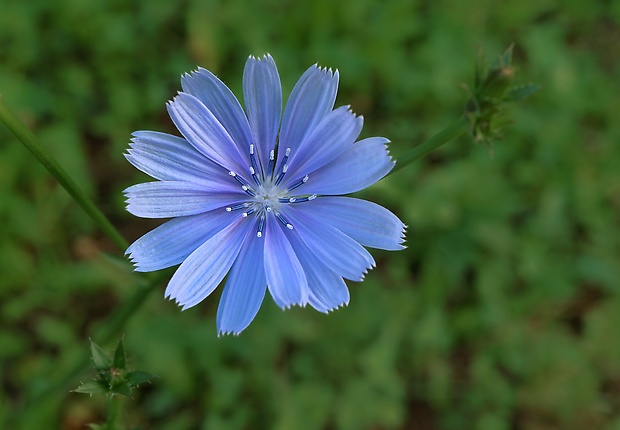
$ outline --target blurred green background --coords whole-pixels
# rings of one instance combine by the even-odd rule
[[[316,63],[341,70],[338,105],[348,104],[366,119],[363,136],[381,135],[390,138],[394,157],[403,153],[459,116],[468,94],[458,84],[472,81],[474,60],[479,45],[493,58],[514,41],[518,82],[540,82],[544,90],[512,110],[505,138],[490,150],[463,137],[362,193],[389,208],[408,224],[408,250],[396,253],[372,251],[379,265],[362,284],[351,284],[351,305],[327,316],[305,308],[281,312],[268,297],[255,321],[241,336],[216,338],[215,317],[220,291],[186,313],[163,298],[163,283],[123,329],[131,366],[160,376],[127,403],[126,423],[146,429],[620,429],[620,91],[620,1],[547,0],[400,0],[228,1],[0,0],[0,93],[131,242],[158,224],[126,214],[121,190],[146,179],[122,158],[132,131],[142,128],[176,133],[164,107],[180,88],[179,75],[200,65],[213,71],[239,95],[246,56],[272,53],[279,67],[286,95],[307,66]],[[8,131],[0,127],[0,429],[81,429],[104,418],[104,399],[68,392],[95,372],[87,368],[47,397],[29,402],[66,373],[88,349],[88,341],[130,297],[141,281],[126,264],[105,255],[120,255],[65,192]]]

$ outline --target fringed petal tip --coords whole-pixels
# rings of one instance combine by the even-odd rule
[[[295,303],[283,304],[283,305],[276,303],[278,307],[284,311],[286,311],[294,307],[297,307],[304,308],[309,304],[309,300],[304,300],[306,301],[300,301],[299,303]]]
[[[219,329],[218,332],[217,336],[219,337],[226,336],[239,336],[243,330],[235,332],[236,331],[231,330],[227,330]]]
[[[248,61],[256,61],[258,62],[263,61],[267,61],[273,63],[275,66],[275,62],[271,54],[267,53],[262,56],[263,57],[259,56],[249,55],[247,62]]]
[[[405,249],[409,246],[405,245],[407,240],[406,235],[408,227],[405,223],[404,225],[403,223],[400,238],[399,237],[400,240],[399,244],[400,244],[402,248],[400,249]]]
[[[327,314],[333,313],[334,312],[340,309],[348,306],[349,302],[350,301],[346,301],[334,307],[326,309],[323,311],[321,310],[320,312]]]
[[[318,71],[323,73],[330,79],[334,79],[339,80],[339,71],[336,67],[336,69],[332,69],[331,67],[325,67],[321,66],[317,63],[316,63],[311,66],[312,67]]]

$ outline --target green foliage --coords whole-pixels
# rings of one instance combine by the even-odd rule
[[[399,253],[373,252],[379,266],[360,284],[351,284],[351,305],[326,316],[304,308],[283,312],[267,299],[256,320],[240,337],[216,337],[215,320],[219,291],[199,306],[183,313],[162,298],[163,284],[124,328],[132,365],[160,375],[158,381],[138,391],[126,409],[127,423],[153,429],[378,429],[547,429],[619,428],[620,422],[620,342],[617,335],[620,311],[620,183],[619,62],[620,9],[618,2],[552,1],[492,1],[360,0],[298,2],[281,0],[94,1],[1,0],[0,5],[0,92],[73,178],[88,192],[130,241],[157,225],[125,214],[121,189],[144,179],[121,157],[133,130],[144,129],[175,132],[163,106],[179,89],[179,75],[199,65],[213,70],[240,95],[243,64],[248,55],[269,52],[277,59],[286,93],[310,63],[340,69],[341,80],[338,102],[365,116],[364,136],[383,135],[391,139],[391,153],[398,157],[457,118],[469,95],[458,86],[474,78],[473,58],[480,44],[491,55],[514,42],[513,63],[520,82],[538,82],[543,88],[505,116],[514,120],[492,155],[463,137],[381,182],[363,194],[393,210],[408,224],[408,250]],[[69,392],[89,374],[84,368],[65,386],[54,386],[81,361],[89,339],[142,285],[126,266],[104,255],[117,250],[4,127],[0,127],[0,380],[0,429],[83,428],[87,422],[102,422],[105,405],[100,399]],[[509,94],[521,98],[533,90],[527,87]],[[53,395],[36,397],[52,387]]]
[[[104,393],[110,396],[117,395],[132,396],[132,389],[152,380],[155,376],[149,373],[143,371],[127,370],[127,359],[122,338],[116,346],[113,357],[110,357],[104,350],[91,340],[90,342],[92,363],[97,373],[97,377],[93,380],[81,384],[73,391],[78,393],[91,394],[100,394]]]

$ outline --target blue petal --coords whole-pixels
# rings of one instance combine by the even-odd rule
[[[249,146],[252,142],[252,136],[249,124],[246,116],[239,102],[232,92],[222,81],[209,71],[203,68],[198,68],[198,70],[190,74],[185,74],[181,81],[183,91],[198,98],[217,119],[223,126],[239,149],[240,153],[246,157],[249,153]],[[249,157],[244,159],[249,163]]]
[[[364,200],[346,197],[321,197],[309,202],[303,203],[304,214],[329,224],[341,231],[364,246],[388,250],[400,250],[405,248],[402,244],[404,240],[405,225],[390,211],[377,204]]]
[[[297,151],[291,153],[287,175],[289,180],[296,181],[299,177],[316,170],[331,162],[344,152],[351,148],[362,129],[363,123],[363,117],[356,117],[346,105],[328,113],[300,144]]]
[[[363,189],[373,184],[385,176],[393,168],[394,163],[389,156],[386,145],[390,141],[381,137],[372,137],[360,141],[351,146],[352,147],[330,163],[314,172],[309,174],[309,180],[298,189],[299,193],[335,195],[352,193]]]
[[[175,218],[149,232],[137,240],[127,249],[126,253],[135,265],[135,270],[141,272],[155,271],[182,263],[193,251],[232,221],[237,215],[220,209],[197,215]]]
[[[148,131],[138,131],[133,133],[131,147],[125,157],[134,166],[145,173],[156,179],[162,180],[191,181],[207,179],[217,182],[228,182],[232,180],[227,171],[201,154],[183,138],[163,133]]]
[[[280,79],[275,62],[271,56],[267,55],[261,59],[250,57],[246,63],[243,76],[243,89],[245,105],[254,140],[258,148],[258,153],[264,169],[267,164],[270,151],[275,148],[282,112],[282,93]]]
[[[306,274],[310,291],[309,298],[309,302],[316,310],[326,313],[339,307],[348,304],[350,298],[348,289],[342,277],[327,268],[309,249],[301,239],[298,234],[295,233],[288,236]]]
[[[360,244],[339,230],[320,219],[316,219],[306,214],[302,207],[306,203],[301,203],[299,207],[290,205],[286,209],[286,217],[307,246],[328,268],[344,278],[360,282],[366,272],[375,265],[374,260],[367,250],[363,248]]]
[[[300,78],[293,89],[286,105],[283,116],[280,136],[279,157],[283,157],[285,149],[290,147],[293,154],[297,152],[299,145],[324,117],[332,111],[337,93],[339,76],[338,71],[333,72],[313,65]]]
[[[243,243],[253,223],[247,222],[246,218],[239,218],[213,236],[198,248],[182,263],[173,276],[166,289],[165,296],[175,300],[184,310],[199,303],[212,293],[226,275],[236,258]]]
[[[127,210],[135,216],[147,218],[168,218],[198,214],[247,200],[248,195],[234,189],[232,185],[224,185],[205,183],[198,184],[190,182],[174,181],[158,181],[137,184],[124,190],[127,198]]]
[[[192,146],[205,156],[227,169],[238,172],[247,172],[247,163],[241,155],[237,146],[229,134],[212,112],[208,109],[194,96],[184,93],[179,93],[167,106],[169,114],[176,127]]]
[[[306,276],[299,260],[295,253],[280,224],[270,213],[266,218],[266,229],[264,237],[265,242],[264,247],[265,258],[264,263],[266,277],[269,290],[276,304],[282,308],[286,308],[295,305],[305,305],[308,301],[308,285]]]
[[[217,316],[217,325],[219,334],[225,334],[229,333],[238,334],[248,326],[256,315],[264,299],[267,283],[264,270],[264,245],[262,239],[256,237],[253,230],[248,236],[236,260],[231,269],[219,304]]]

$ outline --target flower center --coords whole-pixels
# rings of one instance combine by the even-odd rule
[[[249,169],[254,185],[233,171],[228,172],[240,185],[242,190],[248,195],[248,201],[227,207],[226,211],[230,212],[243,209],[242,217],[257,216],[258,220],[257,237],[263,237],[267,217],[271,214],[286,227],[292,230],[293,226],[282,213],[282,209],[285,205],[310,201],[316,198],[317,194],[305,195],[295,195],[291,192],[305,183],[309,180],[309,175],[304,176],[285,188],[281,184],[288,170],[288,160],[292,149],[287,148],[277,169],[273,169],[276,165],[275,150],[271,150],[266,170],[261,169],[253,144],[250,147],[250,155],[251,165]]]

